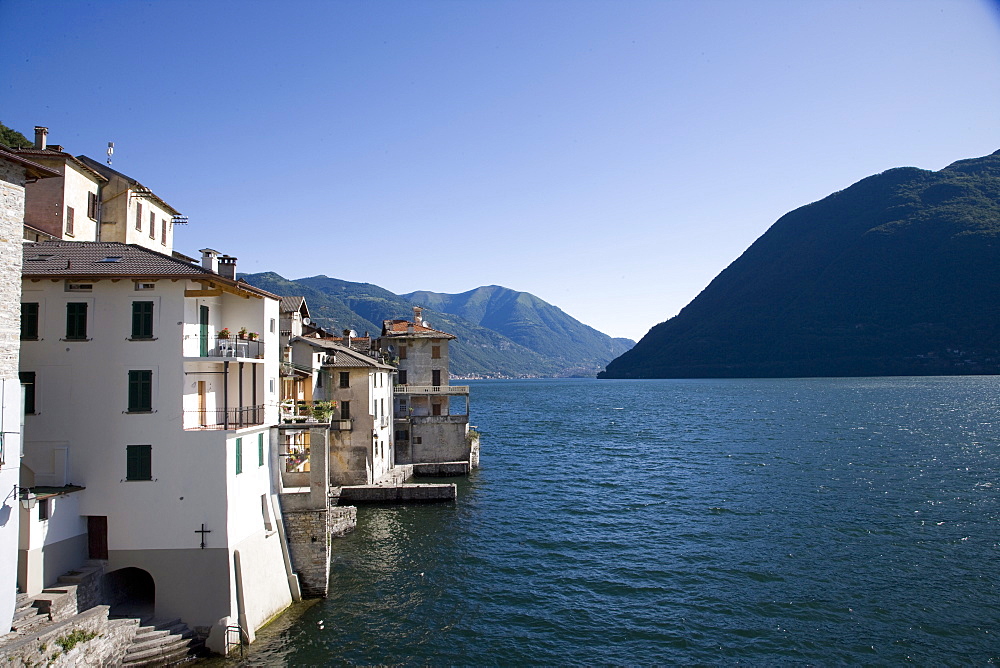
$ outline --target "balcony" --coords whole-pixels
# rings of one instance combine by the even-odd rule
[[[186,335],[184,342],[184,356],[189,357],[244,359],[264,359],[264,341],[258,340],[231,338],[204,338],[198,335]]]
[[[286,400],[279,405],[281,424],[331,424],[331,429],[343,429],[332,424],[339,420],[330,421],[337,402],[325,401]]]
[[[417,395],[421,394],[454,395],[468,395],[470,390],[470,386],[460,385],[443,385],[435,386],[401,385],[398,384],[394,386],[394,394],[400,394]]]
[[[257,405],[234,408],[207,410],[194,410],[184,411],[184,423],[194,425],[186,428],[196,430],[232,430],[264,425],[264,405]]]

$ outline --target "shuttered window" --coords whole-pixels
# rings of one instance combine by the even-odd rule
[[[152,411],[152,370],[130,370],[128,373],[128,412],[148,412]]]
[[[67,206],[66,209],[66,227],[65,231],[68,236],[74,236],[74,208]]]
[[[263,432],[258,435],[258,465],[262,467],[265,462],[264,435]]]
[[[136,204],[136,210],[135,229],[141,231],[142,227],[142,204],[138,201]]]
[[[126,480],[152,480],[151,469],[151,445],[126,445],[127,455]]]
[[[149,215],[149,236],[151,239],[155,239],[156,231],[156,227],[155,212],[150,210]]]
[[[154,303],[151,301],[136,301],[132,303],[132,339],[148,339],[153,337],[153,307]]]
[[[98,199],[96,193],[88,192],[88,217],[95,220],[98,218]]]
[[[235,459],[236,470],[236,474],[241,474],[243,469],[242,462],[242,438],[237,438],[235,444],[236,448]]]
[[[39,303],[21,303],[20,340],[38,340]]]
[[[87,320],[88,302],[69,302],[67,305],[67,316],[66,339],[79,340],[83,340],[87,338]]]
[[[162,246],[167,244],[167,236],[168,228],[166,219],[161,219],[161,227],[162,231],[161,242]]]
[[[32,414],[36,413],[36,372],[19,372],[19,380],[23,388],[24,400],[24,414]]]

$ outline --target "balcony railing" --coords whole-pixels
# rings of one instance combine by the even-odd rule
[[[185,424],[191,424],[191,429],[206,429],[211,430],[238,429],[260,425],[264,424],[264,405],[258,405],[234,408],[206,410],[185,411]]]
[[[239,358],[264,359],[264,341],[256,340],[232,338],[226,339],[215,339],[215,346],[208,349],[208,357],[224,357]]]
[[[436,386],[402,385],[398,384],[394,386],[394,394],[436,394],[459,395],[465,395],[469,394],[469,386],[457,385],[440,385]]]
[[[336,402],[322,401],[286,400],[280,404],[280,412],[281,422],[287,424],[295,424],[300,423],[304,424],[329,423],[334,416],[337,406]]]

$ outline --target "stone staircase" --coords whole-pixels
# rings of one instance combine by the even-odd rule
[[[196,638],[194,633],[179,619],[171,620],[155,620],[141,622],[131,646],[127,651],[120,665],[124,668],[130,668],[144,666],[164,666],[179,663],[203,656],[207,654],[203,639]]]
[[[17,593],[16,600],[15,610],[12,621],[11,630],[22,636],[30,632],[34,629],[49,623],[51,619],[49,614],[42,614],[38,607],[35,606],[33,597],[23,593]]]

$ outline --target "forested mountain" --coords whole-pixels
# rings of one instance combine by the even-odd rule
[[[959,161],[937,172],[901,167],[865,179],[822,200],[787,213],[675,317],[652,328],[634,348],[610,363],[601,378],[854,376],[1000,373],[1000,151],[987,157]]]
[[[409,302],[426,306],[436,311],[456,315],[469,322],[491,329],[532,350],[564,364],[567,368],[578,367],[583,369],[598,368],[629,349],[635,342],[625,339],[614,339],[576,320],[559,309],[531,294],[493,285],[481,287],[461,294],[446,294],[420,291],[402,295]]]
[[[338,332],[343,329],[353,329],[363,335],[366,331],[376,336],[380,333],[383,319],[410,319],[413,305],[425,306],[423,317],[431,327],[453,334],[459,338],[450,345],[452,375],[461,376],[503,377],[593,375],[631,342],[603,343],[600,338],[611,339],[567,316],[556,308],[526,293],[518,293],[502,288],[494,289],[520,295],[546,313],[545,317],[521,313],[522,317],[539,324],[551,319],[558,324],[550,328],[536,323],[533,327],[534,337],[525,337],[519,342],[500,328],[502,318],[488,318],[489,322],[472,322],[439,306],[449,301],[450,295],[438,295],[433,304],[413,295],[432,295],[436,293],[416,293],[400,296],[372,284],[350,282],[319,275],[291,281],[271,272],[240,275],[249,283],[279,295],[302,295],[306,297],[312,317],[318,324]],[[575,334],[600,348],[598,352],[576,348],[571,353],[549,354],[551,347],[548,337],[569,342]],[[557,319],[556,312],[567,320]]]

